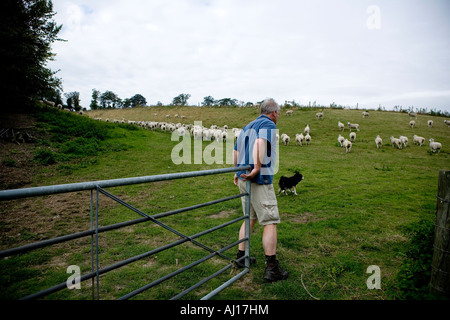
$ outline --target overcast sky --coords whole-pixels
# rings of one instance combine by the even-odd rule
[[[450,111],[450,1],[442,0],[200,0],[53,0],[56,23],[64,25],[59,35],[68,42],[54,42],[55,60],[48,65],[63,81],[63,92],[79,91],[83,108],[89,106],[93,89],[114,91],[121,99],[129,98],[138,93],[143,95],[151,106],[159,102],[168,104],[181,93],[191,94],[188,104],[199,105],[207,95],[216,99],[231,98],[247,102],[257,102],[271,96],[281,103],[288,99],[303,104],[311,102],[327,106],[331,103],[353,107],[376,109],[380,104],[389,110],[396,105]]]

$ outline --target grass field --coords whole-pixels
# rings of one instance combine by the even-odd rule
[[[278,201],[282,223],[278,227],[278,260],[290,274],[288,280],[271,284],[263,283],[264,257],[261,243],[262,227],[256,226],[251,241],[251,253],[258,261],[249,274],[218,295],[214,299],[351,300],[398,299],[398,277],[409,239],[404,229],[410,224],[433,220],[435,215],[438,171],[450,169],[450,128],[445,125],[442,117],[418,115],[415,128],[409,128],[409,116],[405,113],[371,110],[369,118],[362,118],[362,110],[324,109],[324,120],[315,120],[315,113],[322,110],[317,108],[294,109],[293,117],[285,115],[283,108],[277,127],[280,133],[287,133],[291,138],[291,144],[279,146],[279,169],[274,179],[300,171],[305,178],[297,187],[297,195],[280,195]],[[53,138],[36,145],[36,150],[53,150],[54,159],[51,164],[39,165],[33,173],[32,186],[121,178],[229,167],[229,164],[173,164],[170,151],[180,142],[171,140],[171,133],[101,122],[103,127],[90,135],[98,137],[94,144],[85,136],[82,141],[89,153]],[[74,193],[3,202],[1,208],[1,249],[90,229],[90,192]],[[90,272],[90,239],[86,238],[1,260],[1,299],[15,299],[65,281],[69,276],[66,272],[68,265],[80,265],[82,274]],[[231,173],[220,175],[114,188],[108,190],[149,215],[233,195],[238,193]],[[136,289],[207,255],[206,251],[191,244],[185,244],[113,271],[100,277],[100,299],[116,299]],[[200,120],[205,127],[213,125],[241,128],[258,116],[259,110],[250,108],[152,107],[121,110],[96,110],[75,117],[146,121],[169,121],[190,124]],[[100,235],[100,268],[179,239],[179,237],[149,223],[144,223]],[[185,234],[191,235],[242,215],[240,199],[164,218],[163,222]],[[214,258],[139,295],[135,299],[167,299],[226,265],[226,260]],[[100,222],[101,226],[141,217],[100,195]],[[237,240],[238,225],[233,225],[197,240],[216,249]],[[348,138],[349,130],[339,132],[337,121],[357,123],[361,126],[349,154],[336,142],[339,133]],[[79,290],[66,290],[50,295],[46,299],[92,299],[91,282],[86,280]],[[210,281],[184,298],[199,299],[229,277],[230,272]],[[366,280],[372,275],[365,271],[373,264],[381,269],[381,289],[368,290]],[[311,145],[295,145],[295,134],[301,132],[308,123],[311,129]],[[400,150],[392,147],[389,137],[408,136],[408,146]],[[431,153],[428,144],[429,137],[441,142],[443,147],[440,153]],[[51,133],[53,128],[41,118],[39,127],[42,132]],[[413,145],[413,134],[425,137],[425,146]],[[378,133],[383,139],[383,147],[377,150],[374,140]],[[426,127],[429,119],[435,120],[432,128]],[[86,121],[95,127],[101,121]],[[235,248],[226,252],[234,258]]]

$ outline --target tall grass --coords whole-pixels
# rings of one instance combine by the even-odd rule
[[[403,271],[409,239],[404,230],[406,226],[432,220],[435,213],[438,170],[449,170],[450,131],[440,117],[419,115],[416,128],[410,128],[408,114],[371,110],[369,118],[363,119],[360,110],[325,109],[325,120],[315,120],[315,108],[294,109],[294,116],[281,115],[277,127],[292,137],[289,146],[280,145],[279,168],[274,180],[298,170],[306,177],[297,188],[298,195],[277,196],[282,223],[278,227],[278,260],[290,274],[289,280],[270,284],[263,283],[264,257],[261,242],[262,228],[257,225],[251,239],[251,251],[258,261],[246,277],[218,295],[217,299],[341,299],[397,299],[402,288],[398,274]],[[98,153],[88,165],[72,166],[71,161],[58,162],[46,168],[60,174],[42,176],[39,185],[98,180],[227,167],[227,164],[173,164],[170,151],[178,142],[172,141],[169,133],[140,129],[134,130],[109,123],[97,122],[105,136],[95,139],[102,146],[122,146]],[[2,248],[89,228],[89,194],[80,192],[76,196],[78,209],[72,207],[67,197],[54,196],[23,201],[11,201],[1,208],[3,212],[27,212],[28,220],[37,222],[30,226],[16,221],[2,221]],[[90,243],[88,239],[50,249],[44,249],[2,261],[2,298],[16,298],[67,278],[66,267],[72,264],[79,265],[84,273],[90,271]],[[232,174],[115,188],[109,190],[149,214],[162,212],[236,194],[237,190],[232,181]],[[207,255],[206,251],[191,244],[186,244],[101,276],[101,299],[114,299]],[[212,125],[242,127],[259,115],[255,108],[152,107],[123,110],[100,110],[88,112],[90,118],[169,121],[187,123],[201,120],[204,126]],[[106,266],[178,239],[174,234],[148,223],[100,235],[100,264]],[[237,200],[165,218],[163,222],[188,235],[241,215],[241,202]],[[229,263],[221,259],[215,259],[140,295],[137,299],[167,299]],[[136,214],[100,196],[100,224],[105,225],[136,218]],[[348,136],[348,131],[338,132],[337,121],[359,123],[361,128],[349,154],[336,143],[339,133]],[[198,240],[216,249],[237,239],[238,226],[234,225],[208,236]],[[91,142],[83,149],[85,136],[72,133],[70,141],[82,149],[71,149],[64,141],[55,152],[80,154],[96,144]],[[90,284],[83,284],[81,290],[65,291],[49,296],[50,299],[89,299],[91,295]],[[443,143],[443,150],[437,154],[431,153],[427,145],[420,147],[411,143],[414,133]],[[369,290],[365,282],[369,276],[366,271],[371,264],[381,268],[381,289]],[[301,132],[307,123],[311,127],[312,145],[297,146],[294,142],[295,134]],[[228,274],[187,295],[188,299],[197,299],[221,283]],[[389,140],[390,136],[406,135],[409,139],[408,147],[399,150],[392,147]],[[385,143],[379,151],[375,146],[374,139],[379,133]],[[65,203],[69,213],[58,212],[54,203]],[[49,130],[57,130],[50,121],[42,120]],[[431,129],[426,126],[427,119],[434,119],[435,125]],[[234,248],[226,254],[234,256]],[[90,122],[94,120],[76,117]],[[209,144],[203,141],[203,149]]]

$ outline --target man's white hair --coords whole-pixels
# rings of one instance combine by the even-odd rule
[[[263,101],[260,108],[260,113],[263,114],[269,114],[274,111],[280,112],[280,107],[278,103],[273,99],[272,98],[268,98]]]

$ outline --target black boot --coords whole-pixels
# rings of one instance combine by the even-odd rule
[[[236,255],[236,259],[237,261],[238,259],[239,261],[235,263],[235,267],[239,269],[244,268],[245,266],[245,259],[241,259],[240,261],[239,259],[245,256],[245,251],[238,250],[238,252]],[[254,257],[250,257],[250,265],[252,265],[256,263],[256,258]]]
[[[266,259],[266,264],[264,276],[264,280],[268,282],[273,282],[281,280],[286,280],[288,277],[288,272],[282,269],[281,268],[277,259]]]

